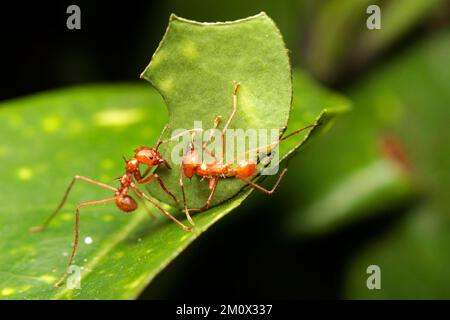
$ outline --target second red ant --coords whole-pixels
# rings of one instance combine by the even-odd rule
[[[257,172],[257,163],[254,161],[243,161],[234,166],[234,161],[225,162],[225,139],[226,133],[237,111],[237,97],[240,86],[240,83],[236,83],[233,93],[233,110],[224,127],[221,132],[222,159],[217,159],[213,152],[209,151],[207,147],[213,136],[212,133],[202,145],[202,150],[212,156],[212,161],[208,162],[199,161],[200,157],[193,141],[189,145],[182,159],[179,174],[179,183],[182,189],[183,203],[183,208],[189,222],[194,225],[192,218],[189,213],[189,210],[194,211],[203,211],[208,209],[214,196],[216,188],[220,180],[226,178],[235,178],[239,179],[248,185],[265,193],[270,195],[276,190],[287,171],[287,167],[283,169],[272,189],[267,189],[257,184],[250,180]],[[190,179],[196,175],[208,181],[210,193],[205,203],[201,208],[188,209],[184,188],[183,175]],[[287,127],[283,128],[280,138],[275,143],[260,147],[255,150],[249,150],[245,152],[258,151],[262,149],[273,148],[284,140],[299,133],[306,129],[313,128],[318,124],[313,124],[294,131],[283,137]],[[221,116],[217,116],[214,122],[213,130],[217,128],[221,120]]]

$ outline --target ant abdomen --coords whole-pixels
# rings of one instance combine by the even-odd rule
[[[248,178],[252,176],[256,171],[256,163],[250,162],[243,162],[239,164],[238,164],[234,170],[232,170],[232,173],[238,178]]]
[[[117,204],[118,208],[125,212],[131,212],[137,209],[138,205],[134,199],[130,196],[129,195],[125,195],[123,196],[117,197],[116,202],[116,206]]]

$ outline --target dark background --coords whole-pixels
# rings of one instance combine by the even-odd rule
[[[294,65],[300,65],[314,73],[314,65],[304,58],[310,48],[308,29],[308,23],[320,14],[320,5],[326,1],[298,1],[307,4],[299,6],[296,10],[301,12],[291,12],[287,4],[294,1],[282,1],[278,4],[268,1],[239,3],[239,1],[231,1],[229,6],[221,2],[207,1],[194,1],[191,7],[189,1],[81,1],[49,0],[36,2],[32,1],[25,2],[19,1],[2,3],[0,10],[1,62],[2,86],[0,93],[1,100],[50,89],[89,82],[110,81],[137,81],[139,75],[148,63],[164,33],[170,13],[198,21],[220,21],[233,20],[266,10],[278,24],[285,37]],[[436,30],[443,29],[448,26],[449,5],[447,4],[428,21],[420,22],[401,38],[377,56],[359,61],[350,55],[342,65],[343,69],[336,77],[330,78],[316,74],[318,78],[333,88],[341,89],[357,81],[359,73],[377,67],[377,62],[388,56],[405,48]],[[73,3],[81,7],[81,30],[67,30],[66,25],[66,8]],[[358,28],[365,28],[365,21],[362,21]],[[298,21],[288,22],[293,19],[298,16]],[[331,28],[334,21],[330,21]]]
[[[140,73],[148,63],[164,33],[171,11],[186,18],[211,21],[222,20],[232,20],[258,13],[267,4],[235,6],[226,11],[219,11],[209,0],[203,7],[191,8],[186,4],[158,1],[36,1],[26,3],[17,1],[0,4],[1,76],[0,101],[45,90],[91,82],[137,81]],[[286,199],[276,195],[269,200],[263,196],[254,194],[251,201],[246,203],[217,224],[211,231],[206,233],[159,275],[150,288],[142,294],[143,298],[251,297],[264,298],[337,298],[341,296],[341,280],[348,259],[359,247],[395,227],[402,215],[391,215],[392,211],[405,212],[405,207],[392,208],[374,218],[355,223],[320,237],[308,237],[292,241],[281,234],[277,218],[287,203],[296,199]],[[343,89],[357,81],[360,73],[377,67],[377,63],[394,52],[405,50],[409,45],[433,31],[448,26],[447,14],[437,14],[432,23],[425,21],[419,23],[394,44],[375,57],[353,64],[344,64],[338,77],[319,79],[332,88]],[[308,48],[308,31],[299,32],[289,37],[288,44],[294,53],[293,62],[314,73],[307,63],[297,61]],[[74,3],[81,7],[81,30],[67,30],[66,25],[66,7]],[[269,4],[267,14],[276,16],[278,12],[271,13]],[[308,30],[299,24],[299,30]],[[278,195],[283,193],[282,187]]]
[[[168,14],[162,13],[161,3],[150,1],[94,1],[31,1],[27,2],[10,2],[6,5],[2,4],[0,17],[2,52],[2,87],[0,93],[0,100],[44,90],[88,82],[111,81],[136,81],[140,72],[148,62],[158,43],[158,39],[163,35]],[[68,30],[66,26],[66,8],[72,4],[77,4],[81,7],[82,30]]]

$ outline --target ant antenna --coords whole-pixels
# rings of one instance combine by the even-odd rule
[[[155,148],[156,152],[158,150],[159,146],[165,143],[169,142],[174,141],[185,134],[190,132],[203,131],[203,129],[199,128],[195,128],[187,130],[186,130],[175,135],[168,139],[164,140],[159,140]]]
[[[166,124],[163,129],[158,139],[158,142],[157,142],[155,150],[157,151],[159,147],[163,142],[162,143],[162,138],[164,135],[166,131],[169,126],[170,125]]]

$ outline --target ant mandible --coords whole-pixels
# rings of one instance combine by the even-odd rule
[[[120,186],[116,188],[80,175],[74,176],[65,193],[60,203],[55,210],[41,226],[33,227],[29,230],[32,232],[39,232],[45,229],[62,208],[70,192],[76,181],[83,181],[93,185],[107,189],[114,192],[114,197],[100,200],[84,202],[77,205],[76,210],[75,237],[72,252],[70,256],[67,269],[55,285],[55,287],[59,287],[67,277],[69,268],[73,262],[78,245],[79,235],[79,212],[80,208],[99,204],[114,202],[121,211],[128,213],[135,211],[138,207],[137,202],[128,194],[131,190],[141,201],[146,200],[156,207],[162,212],[187,231],[191,229],[178,220],[165,209],[154,201],[138,188],[136,184],[146,184],[153,180],[157,181],[162,189],[166,193],[178,204],[176,197],[168,190],[159,176],[154,172],[149,174],[152,168],[158,167],[163,164],[168,168],[171,169],[169,164],[161,155],[158,151],[159,146],[175,139],[189,131],[194,131],[198,129],[187,130],[166,140],[159,140],[155,148],[143,146],[139,147],[135,151],[134,157],[128,160],[124,158],[125,162],[125,174],[119,178]],[[141,175],[140,165],[144,165],[148,167],[145,172]]]
[[[212,158],[212,162],[201,162],[193,141],[189,145],[182,159],[179,174],[179,183],[182,190],[183,202],[184,210],[187,218],[191,225],[195,225],[188,211],[203,211],[209,208],[211,202],[220,179],[232,177],[242,180],[246,184],[267,194],[270,195],[276,190],[287,171],[287,166],[283,169],[273,187],[269,190],[249,180],[257,172],[257,163],[252,161],[243,161],[239,163],[233,168],[234,161],[229,162],[225,162],[225,135],[237,111],[237,97],[240,86],[240,83],[236,83],[233,93],[233,110],[224,127],[221,131],[222,159],[218,161],[213,152],[209,151],[207,147],[213,137],[213,132],[218,126],[221,120],[220,116],[216,116],[210,135],[202,145],[202,150],[207,152]],[[204,205],[200,208],[188,209],[186,199],[183,180],[183,174],[189,179],[196,175],[208,181],[210,193]],[[288,138],[293,136],[306,129],[313,128],[319,124],[315,123],[294,131],[283,137],[287,127],[284,127],[278,140],[273,143],[254,149],[246,151],[245,153],[252,151],[258,152],[261,149],[272,148]]]

